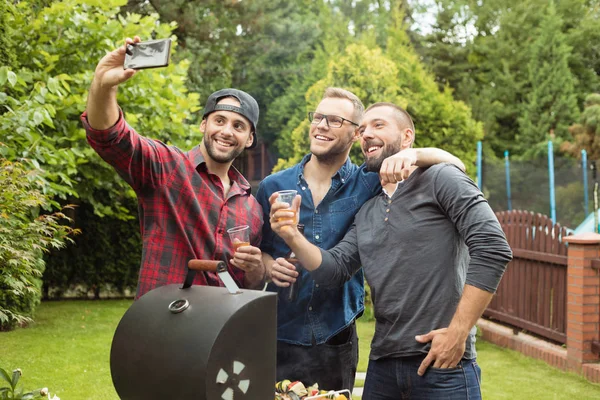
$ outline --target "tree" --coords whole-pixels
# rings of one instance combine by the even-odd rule
[[[560,141],[567,138],[569,126],[578,119],[577,101],[574,91],[574,79],[569,68],[568,61],[571,49],[566,43],[565,36],[562,32],[562,20],[557,14],[552,2],[537,32],[537,37],[532,46],[530,60],[528,64],[529,82],[531,86],[526,97],[527,101],[523,108],[519,121],[520,129],[517,138],[523,153],[529,153],[541,145],[544,146],[547,140],[556,140]]]
[[[600,94],[594,93],[587,96],[584,106],[585,107],[580,117],[580,122],[569,127],[569,131],[572,137],[571,140],[563,143],[560,149],[574,157],[581,158],[581,150],[586,150],[587,156],[590,160],[600,160]]]
[[[330,60],[334,60],[342,54],[344,50],[354,39],[348,32],[346,17],[325,3],[320,3],[318,10],[317,25],[324,27],[318,41],[313,44],[313,48],[304,56],[311,61],[305,67],[304,73],[293,76],[286,90],[273,100],[267,109],[266,120],[269,126],[276,127],[276,134],[275,146],[280,160],[292,159],[297,152],[296,148],[304,148],[305,140],[301,140],[300,144],[294,141],[300,138],[293,133],[299,125],[305,122],[308,110],[317,105],[307,102],[306,93],[312,85],[326,76]]]
[[[0,155],[12,161],[21,160],[28,169],[40,170],[41,191],[49,200],[41,205],[47,209],[71,202],[80,205],[78,209],[68,211],[69,215],[76,218],[73,224],[86,230],[74,240],[78,243],[60,256],[53,252],[47,258],[45,275],[49,283],[61,289],[74,285],[97,288],[110,282],[119,290],[134,285],[139,263],[139,253],[131,249],[141,249],[135,215],[135,193],[87,144],[80,117],[85,108],[86,98],[96,64],[106,53],[123,44],[123,38],[138,35],[148,39],[154,34],[160,38],[171,37],[176,25],[159,21],[157,13],[145,16],[130,13],[118,14],[126,0],[59,1],[33,0],[16,2],[10,6],[15,11],[1,15],[6,21],[7,37],[20,39],[7,41],[6,53],[14,55],[14,64],[0,66],[0,141],[7,145],[0,148]],[[186,88],[189,61],[173,59],[167,68],[140,71],[135,77],[119,88],[119,102],[130,125],[144,135],[187,149],[199,143],[201,135],[195,122],[199,104],[199,95]],[[172,52],[176,59],[179,44],[175,41]],[[82,255],[80,249],[89,249]],[[45,262],[39,254],[39,263]]]
[[[11,37],[9,34],[10,29],[7,25],[7,18],[9,14],[13,12],[13,6],[9,2],[3,1],[0,4],[0,65],[5,66],[13,67],[15,63],[16,55],[8,50],[12,47],[12,42]]]
[[[414,119],[417,133],[416,138],[417,145],[422,147],[433,146],[441,147],[455,154],[463,160],[467,165],[475,160],[474,144],[483,136],[481,125],[472,119],[469,108],[463,103],[454,100],[449,90],[440,92],[433,77],[422,64],[419,57],[413,49],[406,31],[403,14],[395,10],[394,24],[388,30],[387,47],[385,51],[376,45],[372,37],[366,36],[357,44],[349,44],[341,54],[332,55],[327,64],[327,75],[309,87],[306,93],[306,103],[309,108],[314,109],[320,100],[324,89],[329,86],[340,86],[354,92],[367,106],[376,102],[387,101],[393,102],[407,109]],[[308,132],[309,123],[305,117],[292,132],[290,141],[293,145],[293,154],[286,159],[280,159],[276,169],[287,167],[299,161],[309,150]],[[363,159],[359,146],[355,146],[351,154],[354,162],[361,164]]]
[[[14,7],[16,12],[5,15],[11,37],[18,37],[7,50],[16,57],[14,68],[0,67],[0,140],[8,145],[0,149],[0,154],[11,160],[23,158],[34,167],[44,169],[45,192],[63,200],[87,202],[94,205],[97,215],[113,215],[123,218],[131,218],[130,212],[122,205],[124,197],[133,197],[133,192],[116,174],[87,144],[79,117],[85,106],[86,96],[96,64],[104,54],[122,44],[123,38],[137,34],[148,36],[155,31],[159,37],[169,37],[175,25],[158,22],[157,15],[143,17],[133,14],[118,17],[119,6],[125,4],[125,0],[88,1],[65,0],[51,2],[49,6],[33,7],[29,1],[19,1]],[[129,123],[145,135],[187,147],[197,143],[200,137],[197,127],[188,123],[198,108],[199,95],[188,91],[185,85],[189,62],[181,61],[163,69],[142,71],[119,89],[119,102],[126,114]]]
[[[474,117],[483,122],[487,143],[497,156],[501,157],[504,150],[510,150],[512,155],[522,153],[522,147],[516,137],[520,130],[519,120],[528,101],[527,97],[532,88],[527,65],[531,59],[532,47],[538,36],[537,32],[549,6],[546,0],[488,0],[484,1],[466,0],[435,0],[436,23],[430,35],[421,36],[416,47],[434,73],[441,86],[447,83],[453,88],[455,97],[464,101],[472,107]],[[579,105],[583,104],[585,93],[597,90],[600,83],[600,53],[595,43],[600,39],[597,24],[599,10],[598,3],[584,0],[563,0],[556,3],[556,15],[562,19],[561,31],[572,51],[568,58],[569,69],[574,78],[574,90]]]
[[[188,88],[192,91],[199,93],[202,98],[207,98],[209,94],[217,90],[231,86],[232,78],[232,72],[236,62],[236,46],[238,42],[238,27],[243,16],[242,8],[244,2],[215,0],[171,0],[167,1],[155,0],[132,0],[123,8],[122,15],[132,12],[147,16],[159,14],[162,21],[172,21],[176,23],[173,32],[181,46],[180,54],[174,58],[190,60]],[[149,40],[152,36],[161,37],[158,32],[144,32],[143,40]]]
[[[467,172],[473,175],[476,171],[468,166],[475,163],[476,152],[474,150],[477,142],[483,138],[482,124],[473,119],[470,107],[463,102],[454,99],[451,90],[446,87],[440,92],[433,76],[425,66],[411,44],[401,9],[397,10],[388,34],[387,54],[399,69],[397,85],[401,87],[401,93],[408,101],[407,110],[413,117],[416,129],[416,145],[420,147],[439,147],[451,152],[463,160],[467,168]]]
[[[256,17],[242,19],[240,25],[242,34],[237,37],[237,53],[235,57],[237,62],[234,66],[232,84],[254,95],[261,109],[260,140],[266,143],[271,143],[277,139],[282,128],[294,114],[296,104],[291,104],[286,101],[280,101],[279,106],[273,110],[275,100],[283,96],[289,100],[298,98],[291,89],[297,82],[299,78],[307,75],[310,71],[319,37],[323,32],[319,25],[319,12],[324,6],[309,0],[290,1],[284,0],[254,0],[250,2],[243,2],[243,15]],[[285,108],[281,108],[281,104],[286,104]]]
[[[318,25],[318,12],[325,4],[308,0],[289,1],[283,0],[226,1],[218,0],[168,1],[153,0],[149,2],[134,0],[129,2],[126,10],[136,10],[148,16],[157,11],[164,20],[177,22],[178,26],[174,31],[183,46],[179,56],[191,60],[188,87],[206,97],[215,90],[232,86],[246,91],[255,97],[260,107],[261,116],[259,140],[269,143],[276,139],[280,126],[270,124],[270,120],[264,118],[274,100],[284,94],[297,77],[305,74],[310,66],[316,40],[321,31]]]

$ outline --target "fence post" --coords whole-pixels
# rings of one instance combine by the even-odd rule
[[[482,191],[483,191],[482,178],[482,142],[478,140],[477,145],[477,182],[478,188]]]
[[[505,169],[506,181],[507,203],[508,211],[512,211],[511,187],[510,180],[510,169],[509,152],[507,149],[504,153],[505,159]]]
[[[584,366],[584,364],[600,361],[598,354],[600,350],[600,279],[598,267],[600,263],[600,234],[589,232],[566,237],[562,240],[569,244],[568,252],[567,283],[567,367],[586,375],[592,374],[592,370]],[[600,374],[600,372],[593,372],[593,374]]]
[[[552,141],[548,141],[548,165],[549,175],[550,197],[550,217],[555,225],[557,221],[556,216],[555,186],[554,165],[554,160],[553,145]]]
[[[589,215],[589,211],[588,188],[587,165],[587,153],[585,149],[583,149],[582,151],[581,149],[582,163],[583,182],[584,188],[584,202],[585,216],[587,217]]]

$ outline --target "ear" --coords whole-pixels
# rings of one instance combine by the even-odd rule
[[[354,129],[352,139],[352,143],[354,143],[360,139],[359,128],[360,127],[356,127],[356,129]]]
[[[254,140],[254,135],[253,131],[250,131],[250,134],[248,140],[246,142],[245,148],[248,148],[253,144]]]
[[[413,146],[415,138],[415,134],[414,133],[411,129],[407,128],[402,134],[402,147],[405,148],[409,148]]]
[[[204,133],[206,129],[206,118],[204,118],[201,123],[199,129],[201,133]]]

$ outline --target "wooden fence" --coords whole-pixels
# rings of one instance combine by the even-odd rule
[[[485,312],[484,315],[563,344],[566,343],[567,267],[567,247],[562,240],[566,235],[566,229],[557,224],[553,224],[551,219],[546,216],[526,211],[515,210],[496,213],[513,252],[513,259],[509,264],[495,296]]]

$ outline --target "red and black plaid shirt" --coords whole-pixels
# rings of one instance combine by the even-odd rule
[[[250,186],[244,177],[233,167],[228,171],[232,184],[226,198],[220,179],[215,175],[209,173],[199,146],[187,152],[161,142],[143,137],[128,125],[120,112],[119,120],[114,126],[106,130],[96,130],[90,127],[85,112],[81,118],[87,134],[87,140],[97,153],[119,173],[135,191],[138,198],[143,247],[140,273],[137,292],[137,298],[159,286],[175,283],[180,284],[184,282],[187,271],[187,262],[192,259],[230,260],[233,256],[233,247],[226,230],[237,225],[249,225],[251,230],[251,244],[258,247],[261,239],[262,213],[260,205],[250,193]],[[224,286],[215,273],[198,273],[193,283],[200,285]],[[244,281],[244,272],[229,264],[231,274],[241,288]]]

